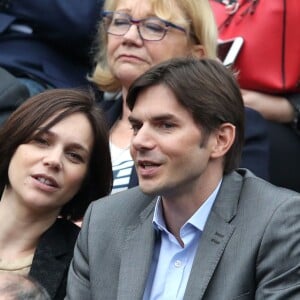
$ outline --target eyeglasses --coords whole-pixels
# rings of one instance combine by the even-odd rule
[[[110,11],[105,11],[102,13],[104,26],[106,33],[118,36],[122,36],[126,34],[129,30],[132,25],[136,25],[139,34],[142,39],[148,41],[158,41],[162,40],[165,36],[167,32],[169,27],[179,30],[186,33],[186,30],[182,27],[161,19],[157,17],[150,17],[142,19],[134,19],[129,15],[125,13]]]

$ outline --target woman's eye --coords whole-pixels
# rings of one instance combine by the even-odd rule
[[[84,162],[84,158],[79,154],[75,152],[67,152],[67,155],[70,160],[75,163],[82,163]]]
[[[117,19],[113,19],[112,25],[115,26],[122,26],[126,25],[126,26],[130,24],[130,21],[128,19],[124,18],[115,18]]]
[[[158,33],[164,32],[165,28],[161,25],[154,22],[149,22],[149,21],[144,23],[144,27],[146,30]]]
[[[49,143],[48,139],[40,136],[38,136],[34,138],[33,139],[32,141],[37,144],[39,145],[43,145],[45,146],[49,145]]]

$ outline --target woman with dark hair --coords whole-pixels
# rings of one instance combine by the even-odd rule
[[[86,91],[67,89],[53,89],[34,96],[21,105],[10,117],[0,130],[0,193],[2,194],[0,204],[0,272],[11,272],[29,275],[37,280],[40,284],[46,288],[52,299],[63,299],[65,295],[66,281],[68,269],[73,253],[73,248],[80,228],[72,222],[81,220],[89,203],[94,200],[110,193],[112,184],[112,170],[107,129],[102,112],[96,105],[92,94]]]

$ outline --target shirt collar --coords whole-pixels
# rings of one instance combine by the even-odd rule
[[[198,230],[203,231],[205,225],[215,200],[220,188],[222,182],[222,178],[214,190],[210,195],[199,208],[190,218],[183,226],[188,223],[192,225],[198,229]],[[163,215],[161,201],[161,196],[158,196],[155,207],[154,215],[153,220],[153,224],[155,229],[168,232]]]

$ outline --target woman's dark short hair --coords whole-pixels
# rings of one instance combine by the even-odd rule
[[[8,173],[8,169],[11,159],[19,145],[29,142],[34,136],[41,125],[54,116],[55,116],[43,129],[44,132],[69,115],[79,112],[84,114],[90,122],[93,132],[94,138],[94,142],[87,174],[79,191],[69,202],[64,205],[61,211],[61,217],[76,221],[82,218],[90,202],[110,193],[112,185],[112,169],[108,135],[109,133],[104,114],[100,108],[96,106],[94,95],[91,91],[87,90],[71,89],[51,89],[32,97],[26,101],[15,111],[10,116],[0,129],[0,193],[2,193],[6,185],[9,184]]]
[[[207,136],[216,129],[223,123],[227,122],[233,124],[236,129],[236,135],[235,140],[229,151],[226,153],[224,163],[224,173],[228,173],[239,165],[244,138],[244,108],[242,96],[238,85],[232,71],[225,68],[221,63],[216,60],[205,58],[200,59],[192,58],[176,58],[161,63],[153,67],[138,78],[136,80],[129,89],[127,97],[127,104],[131,111],[140,92],[151,86],[162,84],[170,88],[181,105],[191,113],[194,120],[201,128]]]

